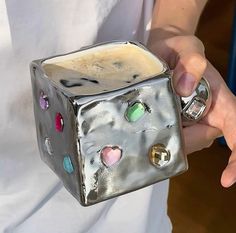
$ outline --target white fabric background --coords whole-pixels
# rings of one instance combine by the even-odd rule
[[[171,226],[166,213],[167,206],[168,180],[146,188],[90,207],[83,207],[66,191],[57,177],[39,158],[34,125],[30,78],[28,66],[32,60],[78,49],[83,46],[103,41],[117,39],[146,41],[150,24],[153,0],[52,0],[48,1],[44,0],[0,0],[0,81],[1,99],[0,122],[0,233],[104,233],[108,232],[139,233],[150,233],[154,232],[163,233],[171,232]]]

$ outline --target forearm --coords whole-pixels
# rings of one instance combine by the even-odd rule
[[[156,36],[158,33],[158,37],[164,37],[168,34],[173,34],[192,35],[194,34],[201,14],[206,4],[207,0],[157,0],[154,7],[152,21],[150,37]]]

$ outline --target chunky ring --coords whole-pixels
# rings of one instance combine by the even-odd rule
[[[200,81],[197,87],[192,94],[188,97],[180,97],[181,101],[182,111],[181,110],[182,116],[182,121],[184,126],[190,125],[202,119],[207,113],[210,108],[212,100],[211,89],[210,91],[210,86],[207,80],[203,77]]]

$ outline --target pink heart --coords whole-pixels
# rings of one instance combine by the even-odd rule
[[[120,148],[116,147],[106,146],[108,147],[103,148],[101,152],[101,158],[103,163],[107,166],[108,166],[108,167],[113,165],[119,161],[122,155],[122,152]]]

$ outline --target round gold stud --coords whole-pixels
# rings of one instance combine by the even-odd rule
[[[157,167],[161,167],[167,164],[170,160],[170,153],[163,144],[156,144],[151,147],[149,151],[149,157],[150,161],[153,165]]]

